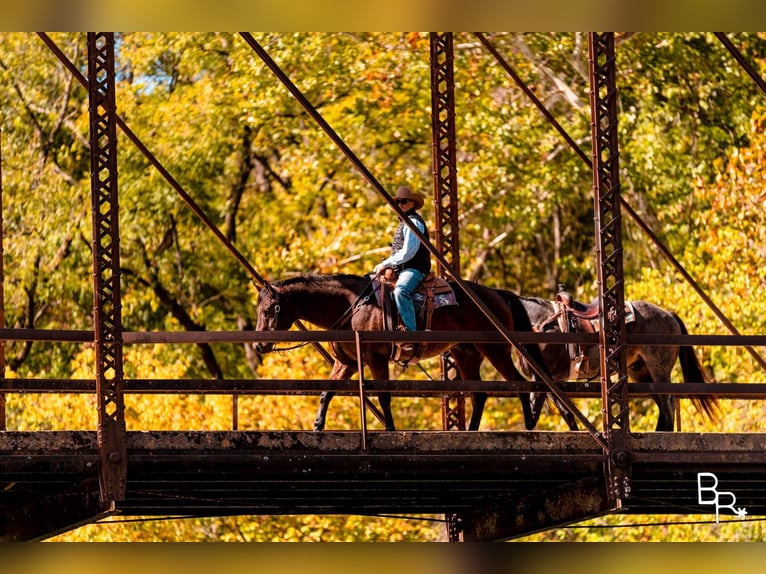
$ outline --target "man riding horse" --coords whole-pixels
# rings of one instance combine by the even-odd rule
[[[401,321],[406,331],[417,331],[414,303],[411,296],[418,288],[431,270],[430,253],[412,230],[401,218],[393,237],[391,255],[374,267],[375,275],[385,273],[388,277],[390,269],[398,276],[394,290],[394,297]],[[401,186],[397,190],[394,200],[417,229],[424,235],[428,236],[427,228],[424,220],[417,212],[425,203],[422,195],[405,186]],[[413,345],[409,342],[396,343],[402,352],[412,353]]]

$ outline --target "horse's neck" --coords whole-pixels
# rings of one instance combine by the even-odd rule
[[[285,295],[289,298],[290,304],[301,319],[321,328],[327,329],[336,328],[339,320],[349,309],[357,295],[349,289],[334,283],[323,284],[318,282],[291,286],[285,290]]]

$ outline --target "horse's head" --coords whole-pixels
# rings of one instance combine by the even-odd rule
[[[280,301],[280,294],[274,286],[266,282],[259,293],[258,306],[258,316],[255,331],[269,331],[288,330],[296,319],[290,311],[284,308]],[[264,354],[273,350],[274,342],[258,342],[254,345],[255,349],[258,353]]]

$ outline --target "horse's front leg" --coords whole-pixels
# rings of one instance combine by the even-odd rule
[[[377,380],[389,380],[389,364],[387,355],[369,354],[366,358],[366,364],[368,365],[373,378]],[[379,393],[378,400],[383,415],[385,428],[386,431],[395,431],[395,426],[391,406],[391,397],[390,393]]]
[[[385,431],[392,431],[396,430],[391,407],[391,397],[390,393],[380,393],[378,397],[378,401],[382,411],[384,417]]]
[[[529,396],[530,400],[531,416],[531,429],[528,425],[526,430],[530,430],[534,429],[539,421],[547,396],[547,392],[532,392]],[[534,380],[537,380],[536,376]]]
[[[314,431],[319,431],[324,430],[329,403],[335,395],[336,391],[326,391],[321,394],[317,414],[314,423]],[[356,372],[356,368],[350,365],[346,365],[336,360],[333,366],[330,376],[330,380],[342,380],[350,378]]]
[[[326,416],[330,401],[337,394],[333,391],[326,391],[321,393],[318,410],[315,418],[313,430],[316,431],[323,431],[326,423]]]

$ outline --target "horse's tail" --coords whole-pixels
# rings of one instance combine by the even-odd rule
[[[526,310],[518,295],[510,291],[503,289],[496,289],[509,307],[513,316],[514,326],[514,330],[530,332],[533,331],[532,323]],[[542,393],[530,393],[531,411],[529,418],[526,422],[526,426],[528,430],[533,430],[539,420],[543,406],[549,393],[544,392]],[[541,351],[538,344],[534,343],[527,343],[521,345],[535,363],[547,374],[549,374]],[[531,366],[527,369],[534,374],[534,370]],[[521,357],[521,361],[525,361],[524,357]]]
[[[497,289],[509,307],[511,311],[514,323],[514,331],[520,331],[531,332],[533,329],[529,316],[520,299],[515,293],[504,289]],[[526,343],[521,346],[528,352],[531,357],[541,368],[545,368],[544,359],[537,343]]]
[[[711,378],[705,372],[692,346],[680,346],[679,353],[679,358],[684,379],[684,382],[700,382],[705,383],[712,382]],[[704,413],[712,421],[717,421],[720,417],[720,406],[716,397],[712,395],[695,395],[690,398],[691,402],[700,413]],[[681,330],[681,335],[689,335],[688,331],[683,321],[675,312],[670,312],[679,325]]]

